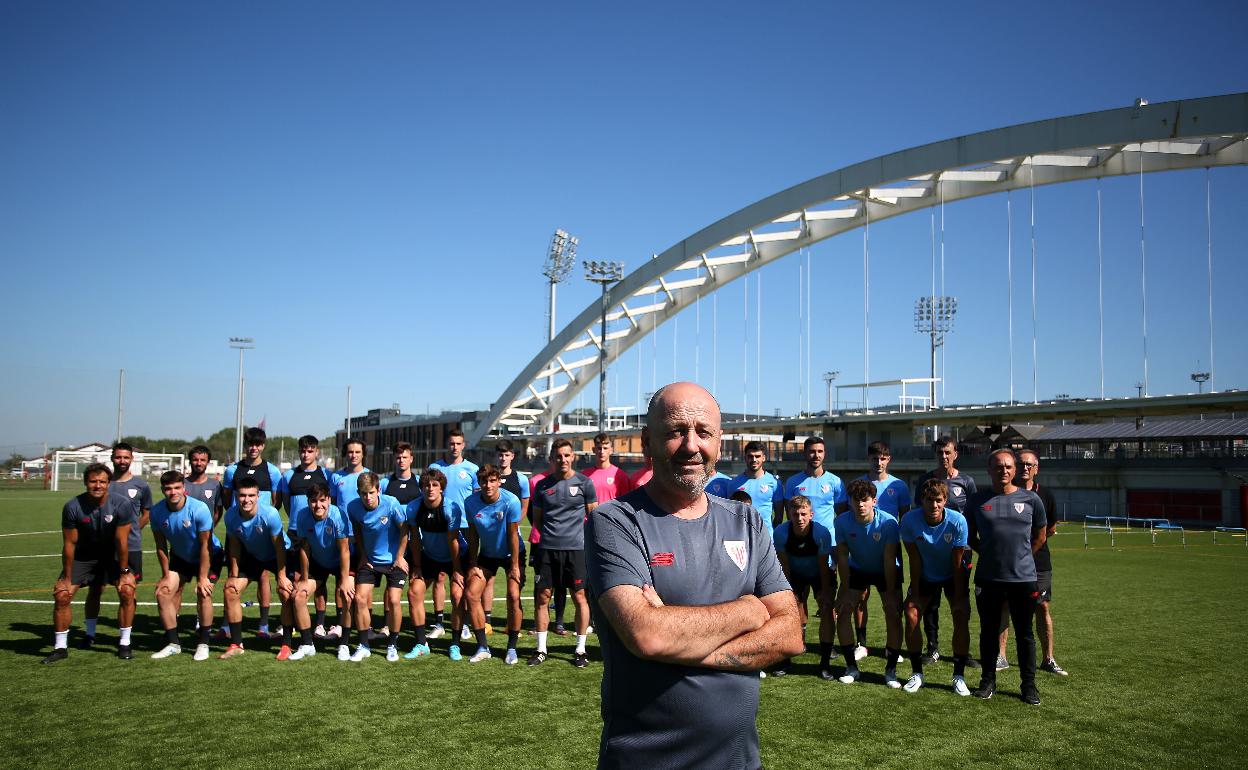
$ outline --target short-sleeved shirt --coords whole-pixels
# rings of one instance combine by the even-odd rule
[[[272,493],[279,489],[282,475],[278,467],[272,463],[262,461],[260,464],[253,466],[240,461],[227,467],[223,475],[223,487],[228,490],[234,489],[238,479],[245,477],[254,478],[259,485],[259,497],[261,502],[267,505],[272,505]]]
[[[773,537],[777,553],[783,553],[787,559],[791,570],[805,577],[812,579],[819,577],[821,563],[827,563],[829,557],[833,554],[835,543],[832,531],[813,520],[805,535],[797,535],[793,530],[791,522],[785,521],[775,528]]]
[[[393,564],[400,555],[399,548],[407,517],[406,508],[394,498],[388,495],[379,495],[379,502],[377,507],[371,510],[366,508],[362,499],[353,500],[349,505],[347,511],[352,528],[362,539],[366,559],[375,565]]]
[[[133,476],[129,479],[121,482],[117,481],[111,482],[109,486],[110,492],[128,499],[131,504],[134,515],[128,541],[128,548],[131,553],[138,553],[142,551],[141,520],[142,510],[150,511],[152,507],[152,495],[150,486],[147,481],[137,476]]]
[[[430,467],[438,468],[444,473],[447,479],[446,487],[443,491],[444,496],[461,506],[474,491],[479,488],[477,477],[479,467],[473,462],[466,460],[462,460],[458,463],[450,464],[442,460],[431,463]]]
[[[707,483],[705,487],[705,491],[710,494],[727,499],[730,494],[727,489],[727,485],[732,481],[731,477],[727,475],[717,471],[711,479]]]
[[[1036,483],[1032,489],[1040,498],[1045,508],[1047,527],[1055,527],[1058,522],[1056,505],[1053,494],[1046,488]],[[1037,572],[1045,572],[1052,571],[1052,563],[1048,545],[1048,538],[1035,555],[1035,563]]]
[[[435,508],[430,507],[422,497],[408,505],[408,521],[417,525],[423,557],[444,563],[452,561],[447,535],[448,531],[458,531],[467,525],[462,506],[458,503],[443,497],[442,504]]]
[[[915,508],[903,515],[900,526],[900,538],[902,542],[915,544],[921,557],[923,579],[932,582],[941,582],[954,577],[952,554],[955,548],[966,548],[968,543],[968,531],[965,517],[957,511],[945,507],[941,523],[934,525],[928,525],[923,508]]]
[[[1031,537],[1034,529],[1044,528],[1047,524],[1046,512],[1042,500],[1033,492],[1019,488],[1008,494],[997,494],[991,490],[980,491],[969,499],[967,516],[969,529],[977,531],[979,542],[975,582],[1031,582],[1037,580],[1035,562],[1031,552]]]
[[[395,497],[401,504],[406,505],[421,496],[419,476],[413,473],[407,478],[399,478],[396,473],[381,479],[380,488],[381,493]]]
[[[530,504],[541,511],[541,542],[543,548],[554,550],[584,550],[584,526],[587,505],[596,503],[596,493],[593,483],[581,473],[574,471],[570,478],[565,479],[554,476],[547,476],[538,484]]]
[[[947,492],[947,500],[946,507],[964,513],[966,512],[966,504],[970,496],[977,492],[976,482],[970,475],[959,472],[956,476],[940,480],[945,481]],[[935,471],[930,471],[921,476],[915,487],[915,497],[917,500],[918,492],[926,481],[937,477]]]
[[[351,501],[359,500],[358,485],[358,479],[361,474],[370,471],[366,466],[359,471],[349,473],[344,470],[335,471],[331,476],[331,493],[333,497],[333,501],[342,511],[346,511]]]
[[[899,529],[897,519],[877,507],[871,521],[865,524],[858,521],[853,511],[847,511],[837,516],[835,521],[834,536],[837,546],[845,545],[848,551],[849,564],[852,568],[866,572],[880,574],[885,572],[884,552],[887,544],[899,545]]]
[[[871,480],[865,475],[859,478],[866,480],[870,480],[876,488],[876,507],[899,519],[902,514],[901,508],[910,508],[912,504],[909,487],[901,480],[887,473],[883,480]]]
[[[752,504],[759,512],[765,527],[771,532],[777,505],[783,507],[784,494],[782,486],[776,476],[767,471],[758,478],[754,478],[744,473],[733,478],[727,483],[724,496],[729,497],[738,490],[743,490],[750,495]]]
[[[613,465],[605,469],[595,467],[584,472],[594,485],[597,501],[601,503],[615,498],[627,493],[633,489],[632,481],[624,471]]]
[[[836,517],[835,507],[839,504],[848,504],[848,495],[840,478],[831,472],[825,471],[820,477],[813,478],[803,471],[788,478],[784,486],[783,499],[787,501],[796,495],[800,494],[810,499],[815,521],[833,530]]]
[[[531,475],[529,479],[530,491],[530,501],[529,518],[531,523],[533,515],[533,495],[541,481],[546,478],[548,474],[544,471]],[[531,527],[529,534],[529,542],[535,544],[540,543],[541,537],[538,527]]]
[[[271,505],[260,503],[256,514],[249,518],[243,516],[237,505],[232,506],[226,513],[224,519],[227,535],[239,541],[242,548],[257,560],[263,562],[272,561],[277,557],[273,539],[280,536],[285,549],[290,548],[290,541],[284,529],[279,511]]]
[[[214,524],[211,509],[201,501],[188,496],[180,510],[170,510],[167,498],[155,504],[150,515],[150,525],[154,533],[158,532],[165,538],[172,553],[190,564],[198,564],[200,560],[199,534],[203,532],[212,532]],[[220,544],[214,535],[210,535],[210,550],[220,549]]]
[[[759,674],[679,665],[638,658],[629,651],[598,606],[599,597],[618,585],[652,586],[667,605],[704,606],[728,602],[748,593],[761,597],[790,589],[758,512],[745,504],[708,495],[708,511],[696,520],[679,519],[658,508],[643,487],[595,509],[587,527],[587,567],[594,621],[604,659],[601,699],[602,728],[599,767],[760,767],[756,722],[759,693]]]
[[[321,481],[330,486],[330,494],[332,500],[334,492],[329,472],[322,468],[318,467],[310,470],[295,467],[285,472],[280,479],[278,489],[283,498],[283,504],[287,512],[288,524],[288,532],[296,533],[299,518],[309,508],[307,495],[315,482]]]
[[[324,519],[318,520],[311,512],[299,518],[296,537],[307,546],[309,558],[324,568],[338,570],[341,566],[341,554],[338,540],[345,538],[350,540],[354,535],[350,520],[345,516],[337,506],[331,504]]]
[[[519,524],[521,517],[520,499],[507,490],[500,489],[498,499],[492,503],[485,503],[479,492],[471,495],[465,503],[465,513],[468,521],[478,534],[480,545],[480,555],[496,559],[512,556],[508,536],[508,524],[513,523]]]
[[[523,500],[529,499],[530,495],[530,484],[527,476],[523,473],[513,469],[507,476],[500,475],[501,488],[508,491],[517,496],[518,499]]]
[[[85,492],[65,502],[62,512],[62,530],[77,530],[77,542],[75,548],[75,561],[98,561],[115,562],[117,558],[116,547],[116,528],[125,525],[135,526],[136,519],[131,499],[110,492],[98,507]]]
[[[206,475],[202,482],[193,482],[188,479],[184,483],[185,494],[204,503],[214,515],[224,508],[224,502],[223,487],[220,481]]]

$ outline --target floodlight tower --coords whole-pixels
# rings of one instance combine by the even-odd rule
[[[833,383],[840,374],[839,370],[824,372],[822,378],[826,384],[827,394],[827,404],[826,409],[828,416],[831,416],[833,411]]]
[[[608,307],[607,294],[610,285],[621,280],[623,276],[623,263],[606,261],[584,261],[583,265],[586,272],[585,280],[600,284],[602,292],[600,338],[599,342],[600,350],[599,358],[600,368],[598,426],[601,431],[606,429],[607,388],[606,373],[607,343],[607,315]]]
[[[236,463],[241,456],[242,450],[243,414],[244,393],[243,362],[244,349],[254,349],[254,339],[247,337],[230,337],[229,342],[230,348],[239,350],[239,361],[237,397],[235,453],[234,459]]]
[[[929,408],[937,407],[936,388],[936,350],[944,344],[945,335],[952,331],[957,308],[957,298],[950,296],[931,296],[919,297],[915,304],[914,323],[916,332],[928,334],[930,338],[931,366],[930,399]]]
[[[573,268],[579,242],[578,238],[561,229],[556,229],[551,238],[546,258],[542,270],[543,275],[547,277],[549,285],[548,326],[548,342],[554,339],[556,332],[556,304],[557,284],[565,281]],[[554,377],[552,373],[547,382],[547,391],[552,390],[554,386]],[[552,431],[554,415],[546,427],[547,432]]]
[[[1211,372],[1195,372],[1190,375],[1190,379],[1198,384],[1198,393],[1203,393],[1203,386],[1211,377]]]

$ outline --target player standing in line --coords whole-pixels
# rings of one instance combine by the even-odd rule
[[[534,514],[531,504],[526,513],[530,526],[529,538],[530,548],[529,565],[533,570],[536,577],[540,564],[541,535],[539,528],[535,525]],[[554,588],[553,600],[555,619],[555,627],[553,631],[556,635],[563,636],[567,634],[564,620],[568,593],[566,587],[558,586]],[[530,486],[530,504],[538,486],[542,480],[555,473],[555,464],[550,460],[546,469],[532,475],[529,480]],[[534,589],[534,601],[536,602],[540,588],[535,584]]]
[[[444,495],[453,502],[462,507],[468,496],[477,490],[476,476],[479,466],[464,457],[466,442],[464,433],[458,429],[453,429],[448,433],[447,446],[447,453],[444,459],[436,461],[429,466],[439,468],[445,475],[447,479]],[[471,636],[466,625],[460,629],[462,633],[461,640],[469,640]],[[462,618],[467,609],[466,604],[457,608]],[[466,540],[460,540],[460,551],[466,550]],[[435,611],[437,608],[437,593],[435,589]]]
[[[213,620],[213,592],[223,564],[224,551],[214,534],[212,513],[205,503],[186,494],[184,476],[177,469],[163,473],[160,480],[164,499],[154,506],[151,516],[152,529],[162,576],[156,587],[156,598],[167,644],[151,656],[157,660],[181,653],[176,621],[181,608],[184,588],[192,580],[197,580],[196,595],[197,599],[198,641],[194,655],[194,661],[206,661],[209,656],[209,634]]]
[[[268,437],[263,428],[253,427],[244,431],[243,442],[245,450],[245,458],[226,468],[222,482],[226,495],[225,506],[233,506],[233,491],[238,480],[245,477],[254,479],[258,484],[260,502],[279,510],[282,506],[281,494],[277,491],[281,481],[281,473],[277,466],[264,460],[264,451]],[[267,569],[254,579],[257,583],[257,599],[260,617],[258,637],[269,638],[269,617],[271,601],[271,587]]]
[[[204,503],[212,513],[214,528],[221,521],[225,508],[223,486],[219,480],[211,478],[206,472],[212,457],[210,451],[205,445],[197,445],[191,449],[188,455],[190,470],[184,481],[185,494]]]
[[[964,677],[969,651],[969,584],[967,572],[963,567],[963,555],[968,546],[966,520],[960,512],[946,506],[948,491],[944,480],[930,478],[919,487],[920,509],[912,510],[902,516],[899,536],[909,557],[910,573],[909,592],[905,601],[907,647],[912,667],[912,675],[903,687],[908,692],[916,692],[924,683],[923,673],[924,657],[921,653],[920,619],[926,617],[926,607],[942,593],[948,598],[953,620],[954,670],[952,684],[955,695],[964,696],[971,694]]]
[[[868,600],[870,588],[874,586],[879,592],[886,623],[885,684],[891,688],[902,687],[895,674],[901,635],[898,595],[900,575],[897,559],[899,532],[896,518],[876,507],[875,486],[869,481],[858,479],[850,483],[848,494],[851,501],[851,510],[841,514],[835,520],[834,535],[840,587],[837,603],[838,630],[847,666],[839,681],[850,685],[860,679],[855,649],[853,622],[855,610]]]
[[[502,488],[517,496],[520,501],[523,521],[528,519],[531,488],[529,478],[523,473],[512,468],[515,456],[514,446],[508,439],[502,439],[496,445],[496,455]],[[484,608],[485,612],[487,634],[492,632],[492,609],[494,594],[493,576],[489,576],[484,595],[489,598]],[[519,541],[521,570],[520,579],[520,588],[523,589],[525,582],[524,566],[526,562],[526,547],[525,540],[522,536]],[[520,604],[522,618],[523,614],[522,594]]]
[[[52,664],[68,657],[68,633],[72,618],[72,598],[81,586],[101,587],[106,583],[116,586],[119,601],[118,622],[120,634],[118,656],[123,659],[131,659],[130,638],[134,614],[135,579],[128,558],[129,534],[135,520],[131,500],[109,492],[110,469],[102,463],[90,463],[83,473],[85,492],[69,500],[62,509],[62,573],[54,584],[54,649],[41,663]],[[88,647],[94,641],[92,636],[85,642]]]
[[[301,635],[300,647],[289,656],[289,660],[298,660],[316,654],[307,606],[308,594],[321,595],[326,591],[330,575],[336,579],[336,600],[339,607],[350,606],[356,596],[349,543],[353,533],[350,521],[340,509],[331,503],[330,487],[323,481],[314,479],[310,487],[305,491],[308,507],[298,520],[298,531],[294,537],[299,544],[299,558],[302,572],[307,576],[302,586],[297,587],[293,603],[295,620]],[[350,654],[345,631],[340,637],[338,649],[338,660],[349,660]]]
[[[938,438],[933,444],[934,454],[939,466],[920,477],[914,489],[919,490],[927,480],[934,478],[945,482],[947,493],[946,508],[965,514],[965,507],[969,497],[978,491],[973,477],[959,472],[955,465],[958,457],[955,440],[946,435]],[[923,622],[927,645],[923,661],[926,666],[939,662],[939,611],[942,597],[937,593],[928,605]],[[963,570],[967,573],[968,586],[971,567],[971,551],[968,547],[964,552]],[[968,658],[968,665],[977,669],[978,663],[972,658]]]
[[[598,502],[601,503],[627,493],[633,489],[631,480],[626,473],[612,463],[611,460],[614,449],[610,436],[603,431],[594,436],[594,465],[584,473],[593,483]]]
[[[487,464],[477,473],[480,491],[470,496],[465,504],[465,514],[469,523],[467,561],[468,582],[467,590],[472,629],[478,644],[478,651],[469,659],[473,664],[492,657],[486,637],[485,602],[487,597],[492,600],[492,592],[486,593],[487,584],[491,586],[499,569],[503,569],[507,577],[507,622],[508,638],[505,663],[513,666],[518,660],[516,648],[522,619],[520,600],[522,565],[518,528],[522,515],[519,497],[501,488],[501,479],[497,468]]]
[[[278,490],[287,512],[287,530],[292,542],[292,551],[299,551],[298,535],[299,520],[309,507],[307,495],[313,485],[319,483],[329,485],[331,480],[329,471],[319,465],[319,439],[309,434],[298,438],[299,465],[285,472],[279,483]],[[315,636],[322,638],[327,636],[324,624],[327,604],[323,581],[315,596],[316,614]],[[283,628],[283,646],[290,647],[292,640],[292,630],[294,626],[293,608],[284,604],[281,617]],[[301,572],[295,580],[297,587],[307,575]],[[292,559],[291,567],[302,568],[301,561]]]
[[[109,491],[127,499],[131,504],[134,514],[128,542],[128,566],[136,585],[142,581],[142,545],[141,530],[148,525],[152,503],[151,488],[145,480],[132,474],[133,448],[129,443],[119,442],[112,447],[111,459],[113,470]],[[82,643],[83,648],[89,648],[94,640],[104,583],[96,582],[89,586],[84,609],[86,633]]]
[[[465,579],[460,548],[460,528],[465,524],[462,506],[445,497],[446,476],[439,468],[429,467],[421,476],[420,485],[422,496],[410,504],[407,517],[411,577],[408,590],[409,613],[413,623],[416,640],[414,646],[404,657],[410,659],[430,654],[427,638],[438,638],[444,634],[443,613],[437,595],[443,575],[449,576],[451,585],[452,613],[452,626],[457,630],[462,623],[460,612]],[[426,631],[425,595],[429,585],[434,586],[436,619],[432,630]],[[451,644],[450,654],[453,660],[461,658],[457,644]]]
[[[550,456],[556,470],[540,482],[533,495],[534,522],[541,532],[541,558],[535,582],[536,599],[535,620],[537,649],[527,662],[531,666],[539,665],[547,659],[547,631],[549,624],[549,606],[553,587],[563,585],[570,590],[575,603],[576,645],[573,664],[580,669],[589,665],[585,647],[589,618],[585,589],[584,527],[587,518],[597,505],[593,483],[573,468],[575,455],[571,443],[565,439],[558,439],[553,442]]]
[[[835,543],[832,532],[822,525],[813,521],[813,511],[809,500],[801,495],[796,495],[787,503],[788,520],[776,527],[773,534],[776,552],[784,573],[796,596],[804,639],[807,622],[806,605],[808,594],[814,588],[819,609],[820,677],[826,680],[834,679],[830,667],[836,632],[835,602],[837,587],[836,575],[829,563],[835,552]],[[771,675],[786,676],[789,663],[788,658]]]
[[[1037,586],[1034,555],[1046,541],[1047,521],[1043,503],[1035,493],[1014,485],[1017,461],[1012,449],[999,449],[989,454],[989,474],[993,488],[973,495],[968,502],[968,519],[969,542],[979,555],[974,577],[980,626],[981,682],[973,692],[977,698],[988,699],[994,695],[996,683],[996,668],[988,664],[997,648],[1003,606],[1007,606],[1014,628],[1021,682],[1021,700],[1030,705],[1040,705],[1040,697],[1035,683],[1036,663],[1032,622],[1039,593]]]
[[[725,490],[728,497],[739,490],[744,490],[750,497],[753,505],[759,512],[765,526],[771,534],[779,524],[783,507],[777,508],[776,503],[783,505],[784,496],[782,487],[777,477],[763,469],[766,458],[766,452],[763,444],[758,441],[751,441],[745,445],[743,452],[745,461],[745,471],[729,481]]]
[[[374,472],[360,474],[358,481],[359,498],[349,504],[347,512],[357,543],[355,578],[356,588],[354,606],[359,644],[350,661],[359,662],[370,656],[371,612],[373,587],[385,576],[386,586],[383,602],[388,632],[386,659],[391,662],[399,661],[397,644],[402,618],[401,600],[408,577],[408,566],[405,556],[408,541],[407,514],[405,507],[394,497],[380,494],[380,478]]]
[[[869,444],[867,449],[868,459],[868,473],[859,478],[872,482],[876,489],[876,504],[879,509],[891,515],[900,522],[901,518],[911,507],[912,503],[909,489],[904,482],[888,473],[887,469],[891,459],[891,449],[886,442],[877,441]],[[865,651],[867,647],[868,602],[864,601],[855,617],[857,645]],[[898,589],[900,593],[901,586],[899,581]],[[899,559],[901,554],[899,545]]]
[[[224,516],[227,535],[228,578],[225,589],[225,610],[232,642],[219,658],[225,660],[245,653],[242,641],[242,594],[249,582],[261,579],[262,575],[271,572],[277,576],[279,595],[284,600],[295,590],[286,573],[286,556],[290,544],[282,523],[280,512],[274,507],[261,501],[260,481],[253,475],[240,475],[233,480],[233,504]]]
[[[409,442],[401,441],[395,444],[393,449],[394,453],[395,471],[389,476],[381,480],[381,492],[398,500],[405,507],[420,496],[419,477],[412,471],[413,461],[413,448]]]

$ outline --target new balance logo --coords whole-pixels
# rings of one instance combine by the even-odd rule
[[[670,552],[660,552],[652,555],[648,563],[651,566],[674,566],[674,554]]]

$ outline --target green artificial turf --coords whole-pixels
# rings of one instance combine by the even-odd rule
[[[191,604],[182,612],[184,655],[158,662],[147,656],[164,644],[154,606],[139,606],[132,662],[115,659],[115,605],[104,605],[96,650],[72,649],[81,628],[82,608],[76,605],[70,659],[49,667],[38,664],[51,647],[50,588],[59,571],[59,511],[73,491],[54,494],[25,488],[0,490],[0,681],[4,684],[0,754],[5,765],[19,767],[206,767],[278,763],[295,767],[587,767],[597,758],[600,662],[593,636],[588,670],[572,667],[573,637],[551,637],[551,659],[536,669],[523,665],[533,638],[521,637],[521,665],[506,668],[501,661],[502,633],[491,636],[498,658],[477,665],[447,660],[447,639],[433,641],[433,657],[388,664],[381,655],[359,664],[337,662],[332,649],[307,661],[278,663],[272,656],[277,646],[254,638],[255,608],[247,611],[244,657],[228,661],[191,661]],[[1245,766],[1248,698],[1238,690],[1248,674],[1241,648],[1247,627],[1245,585],[1248,555],[1242,539],[1223,538],[1216,547],[1207,533],[1189,533],[1186,549],[1170,534],[1154,546],[1142,530],[1118,535],[1115,549],[1104,532],[1091,536],[1092,549],[1084,551],[1081,532],[1072,524],[1054,539],[1056,657],[1072,676],[1038,675],[1043,704],[1037,709],[1020,703],[1016,666],[998,675],[998,695],[988,703],[952,695],[948,661],[927,668],[927,686],[914,695],[882,686],[882,658],[863,661],[864,681],[852,686],[817,679],[817,619],[808,628],[811,653],[794,660],[791,676],[763,680],[759,725],[764,763],[770,767],[1152,767]],[[149,552],[138,601],[151,603],[157,563]],[[872,605],[870,642],[881,645],[883,632],[878,604]],[[942,617],[942,653],[949,656],[950,620]],[[979,627],[972,613],[972,653]]]

